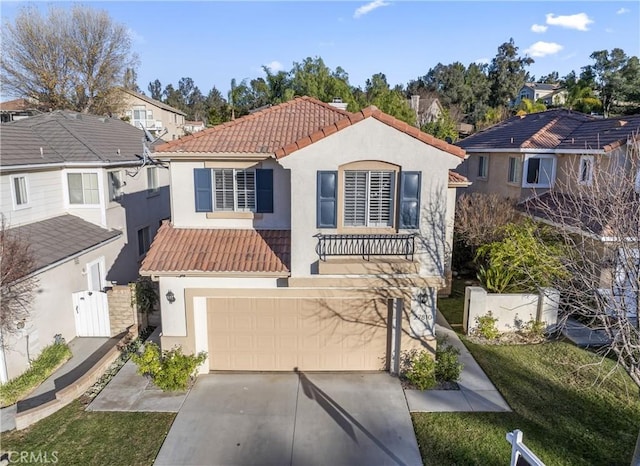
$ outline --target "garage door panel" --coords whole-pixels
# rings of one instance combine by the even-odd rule
[[[209,357],[211,370],[260,370],[289,371],[296,367],[306,371],[363,370],[379,370],[384,368],[388,334],[386,326],[387,316],[380,310],[389,308],[384,300],[308,298],[210,298],[208,306]]]

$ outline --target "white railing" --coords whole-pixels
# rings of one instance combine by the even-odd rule
[[[529,466],[546,466],[522,441],[523,439],[523,432],[517,429],[506,434],[506,439],[512,446],[510,466],[522,465],[524,460]],[[519,461],[520,457],[523,459]]]

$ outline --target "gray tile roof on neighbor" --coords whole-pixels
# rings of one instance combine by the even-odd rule
[[[633,137],[640,135],[640,115],[630,115],[613,118],[598,119],[582,124],[558,145],[558,149],[562,150],[579,149],[601,149],[606,152],[622,145],[626,143],[627,139]]]
[[[553,149],[583,123],[595,119],[588,115],[563,109],[552,110],[519,116],[515,116],[466,138],[455,144],[470,152],[476,149],[515,149],[519,148],[544,149]]]
[[[108,230],[95,225],[73,215],[66,214],[60,216],[8,229],[9,234],[16,235],[29,243],[35,262],[33,270],[25,271],[25,275],[29,273],[40,269],[122,235],[119,230]]]
[[[551,91],[559,89],[562,86],[559,84],[537,83],[525,83],[524,86],[534,89]]]
[[[32,117],[3,124],[0,135],[0,165],[5,167],[15,165],[44,164],[68,162],[94,162],[113,163],[137,161],[142,153],[144,132],[119,119],[64,111],[55,111]]]

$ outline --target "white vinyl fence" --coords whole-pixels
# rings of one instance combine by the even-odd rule
[[[510,466],[522,466],[526,465],[533,466],[546,466],[523,442],[523,433],[517,429],[512,432],[507,433],[506,436],[507,441],[512,445],[512,451],[511,455]]]

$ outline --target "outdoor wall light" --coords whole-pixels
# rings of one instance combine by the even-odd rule
[[[429,302],[429,296],[427,292],[423,291],[418,294],[417,299],[420,304],[425,305]]]
[[[170,290],[166,293],[166,297],[167,301],[171,304],[175,302],[176,300],[174,293]]]

